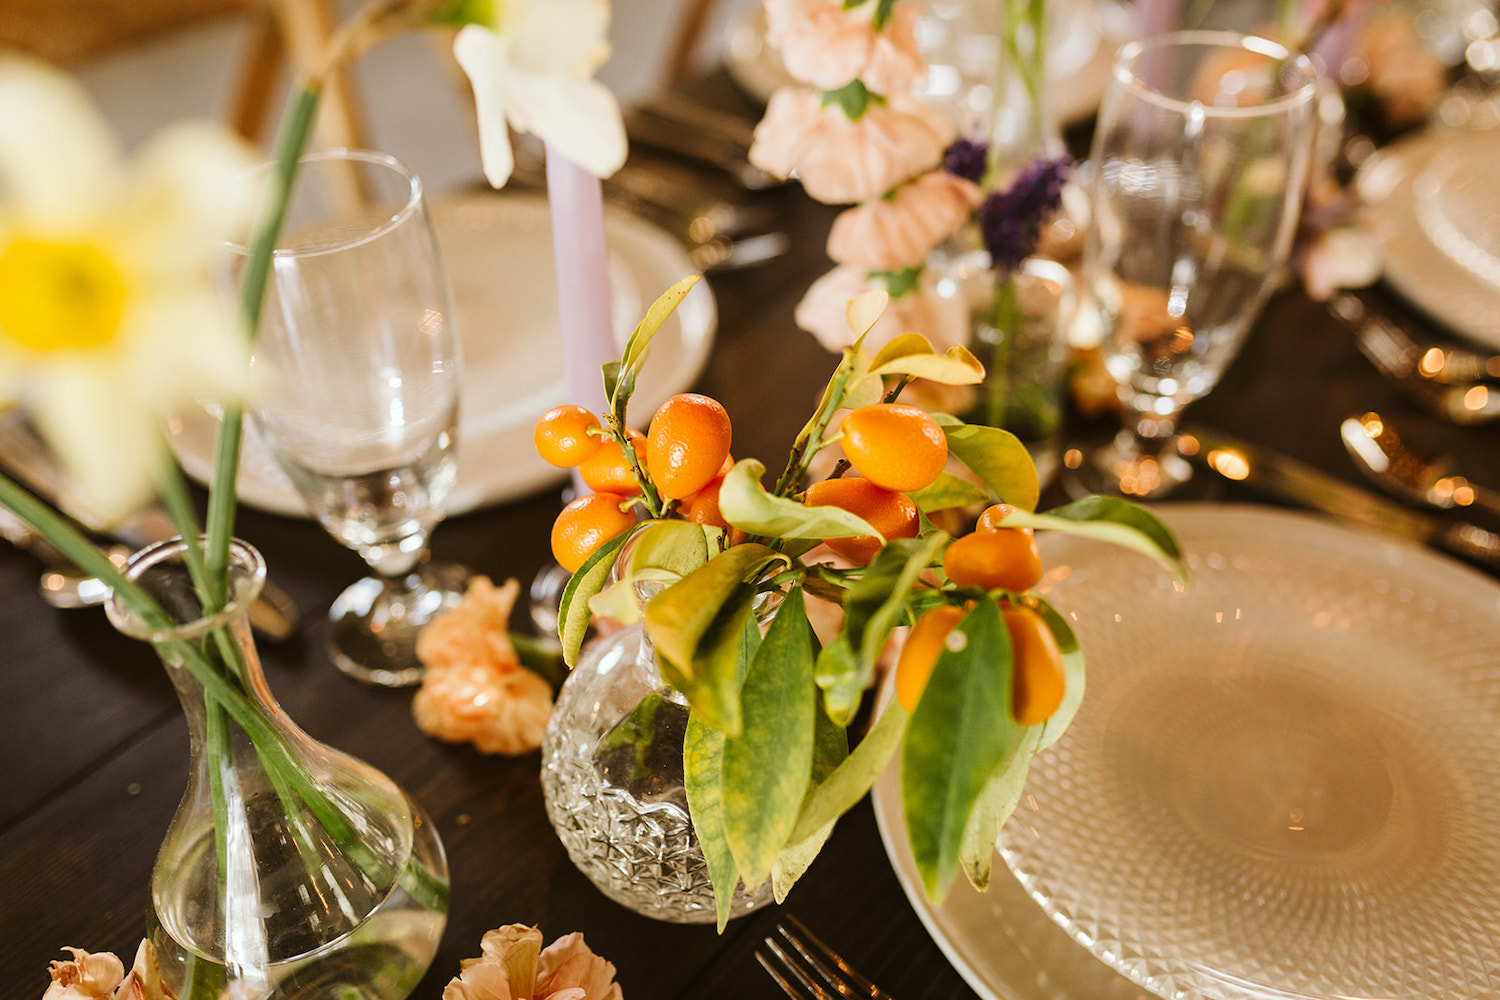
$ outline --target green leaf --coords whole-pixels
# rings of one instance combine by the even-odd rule
[[[860,79],[856,78],[838,89],[823,91],[821,105],[825,107],[836,104],[851,121],[856,121],[862,117],[871,103],[884,103],[883,99],[869,90]]]
[[[563,592],[559,606],[559,633],[564,661],[570,669],[576,663],[577,655],[588,629],[591,617],[588,605],[591,598],[601,591],[613,565],[615,555],[631,532],[627,531],[606,543],[588,557],[570,579]]]
[[[685,577],[706,563],[709,556],[707,539],[702,526],[689,521],[673,520],[658,521],[637,529],[637,540],[630,553],[625,569],[627,576],[637,575],[647,570],[661,570],[679,577]]]
[[[705,858],[714,893],[718,931],[722,933],[728,921],[734,892],[740,878],[724,830],[722,763],[725,735],[722,730],[706,724],[694,713],[690,713],[686,729],[683,748],[685,787],[689,810],[694,830]]]
[[[1011,644],[994,600],[983,600],[956,626],[966,640],[961,649],[945,648],[938,659],[911,720],[904,747],[901,775],[903,809],[915,865],[930,899],[940,901],[956,873],[963,837],[976,803],[995,769],[1019,746],[1026,732],[1010,716]]]
[[[869,271],[866,276],[869,281],[880,283],[891,298],[900,298],[912,293],[916,289],[923,270],[921,265],[894,270],[881,270]]]
[[[801,588],[794,588],[782,602],[746,674],[740,692],[742,723],[740,734],[727,739],[723,750],[724,816],[726,837],[748,892],[753,893],[772,872],[779,851],[795,825],[810,780],[817,701],[812,675],[815,640],[806,615]]]
[[[1041,727],[1042,733],[1037,749],[1044,750],[1051,746],[1067,729],[1083,700],[1086,685],[1084,653],[1076,636],[1066,619],[1043,599],[1036,598],[1036,609],[1057,641],[1063,660],[1065,671],[1064,697],[1058,709]]]
[[[846,320],[851,330],[856,336],[856,340],[861,340],[873,327],[887,307],[890,296],[885,291],[874,289],[850,300],[846,308]]]
[[[879,534],[870,524],[852,513],[834,506],[809,507],[795,501],[770,494],[762,486],[760,480],[765,471],[764,465],[755,459],[742,459],[726,476],[720,488],[719,500],[721,513],[729,523],[752,535],[783,538],[825,539]]]
[[[953,508],[988,503],[992,497],[988,491],[967,479],[949,472],[942,472],[932,484],[919,491],[909,493],[910,497],[924,513]]]
[[[898,701],[892,699],[861,741],[810,795],[804,805],[788,842],[794,844],[804,841],[851,809],[869,790],[880,773],[884,770],[906,733],[910,717]]]
[[[1107,542],[1139,553],[1156,561],[1171,571],[1179,582],[1187,584],[1188,576],[1180,547],[1168,528],[1153,514],[1142,507],[1122,498],[1092,495],[1042,514],[1018,512],[1004,519],[1005,525],[1050,530]]]
[[[691,659],[684,662],[673,661],[657,649],[658,666],[665,678],[683,693],[693,710],[709,724],[717,726],[729,735],[739,735],[742,730],[740,689],[753,646],[746,632],[753,632],[755,641],[759,641],[759,630],[753,614],[756,591],[750,584],[739,583],[726,595],[697,641]]]
[[[815,665],[815,681],[824,694],[829,715],[840,725],[847,725],[857,708],[863,688],[860,676],[859,661],[851,641],[849,631],[843,631],[819,653]]]
[[[646,627],[660,655],[679,668],[689,668],[693,665],[698,644],[728,598],[768,565],[785,558],[764,545],[746,543],[726,550],[668,588],[648,603],[645,614]]]
[[[813,754],[810,782],[801,809],[805,810],[818,789],[849,756],[847,731],[833,722],[820,704],[815,710]],[[833,831],[837,819],[832,819],[810,836],[795,842],[789,841],[778,853],[772,876],[774,896],[778,904],[784,902],[791,888],[810,866]]]
[[[609,387],[610,373],[605,374],[606,388],[611,410],[620,416],[622,427],[625,405],[633,391],[636,378],[652,339],[659,329],[700,279],[700,275],[692,275],[679,281],[660,296],[649,308],[629,337],[617,369],[614,388]]]
[[[1032,757],[1036,751],[1041,735],[1041,727],[1030,727],[1013,753],[1005,759],[989,778],[979,796],[964,832],[960,847],[960,862],[971,884],[980,892],[989,886],[996,842],[1001,827],[1014,811],[1021,798]]]
[[[1034,464],[1024,445],[1013,434],[1000,428],[978,425],[968,425],[946,414],[933,414],[934,418],[943,428],[948,444],[950,454],[958,458],[975,473],[1000,501],[1011,504],[1024,511],[1034,511],[1040,495],[1040,487]]]
[[[984,367],[968,349],[960,345],[949,349],[945,354],[937,355],[925,337],[915,333],[901,334],[885,345],[871,362],[871,371],[878,375],[909,375],[951,385],[977,384],[983,380],[985,372]]]

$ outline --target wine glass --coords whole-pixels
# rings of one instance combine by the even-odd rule
[[[460,361],[449,291],[418,178],[388,155],[335,149],[302,158],[282,236],[275,251],[252,363],[251,415],[256,429],[326,531],[361,555],[377,573],[348,587],[331,605],[330,654],[338,669],[360,680],[394,687],[418,682],[422,668],[414,653],[417,633],[435,614],[459,602],[468,573],[460,567],[428,565],[428,535],[441,517],[455,478]],[[247,249],[238,246],[235,262],[243,266]],[[253,178],[264,185],[269,167]]]
[[[1087,294],[1100,320],[1104,363],[1119,385],[1128,426],[1079,473],[1085,488],[1145,498],[1161,497],[1192,474],[1176,443],[1180,410],[1215,387],[1285,270],[1299,215],[1314,138],[1315,70],[1308,59],[1266,39],[1225,32],[1187,31],[1146,37],[1121,48],[1102,107],[1091,154],[1092,225],[1087,236],[1084,275]]]

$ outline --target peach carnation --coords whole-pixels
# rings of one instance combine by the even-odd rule
[[[90,953],[74,947],[63,948],[74,956],[69,960],[52,962],[49,969],[52,981],[43,995],[43,1000],[175,1000],[176,996],[163,982],[156,954],[150,942],[143,940],[140,944],[130,973],[126,975],[121,960],[112,953]]]
[[[514,579],[497,589],[487,577],[474,577],[460,606],[432,621],[418,638],[417,655],[427,669],[413,703],[413,714],[420,729],[432,737],[451,742],[472,742],[481,752],[519,755],[539,747],[552,709],[552,690],[546,680],[521,666],[508,634],[509,616],[520,587]]]
[[[542,950],[540,931],[520,925],[508,925],[485,933],[481,943],[482,957],[461,962],[461,975],[449,982],[443,993],[443,1000],[623,1000],[621,987],[614,982],[615,966],[591,952],[578,933],[566,935]]]
[[[756,129],[749,159],[758,167],[782,178],[796,173],[807,193],[816,200],[832,204],[861,202],[881,196],[903,180],[937,165],[952,137],[952,127],[937,109],[900,94],[885,101],[872,101],[858,119],[851,120],[836,102],[824,106],[819,92],[810,89],[788,87],[773,93],[765,115]]]
[[[905,295],[891,299],[886,310],[867,335],[864,345],[874,352],[898,335],[908,332],[920,333],[940,352],[969,341],[969,310],[961,297],[940,292],[938,276],[926,269],[918,278],[915,287]],[[812,334],[828,350],[836,352],[853,343],[858,334],[848,327],[846,312],[849,300],[883,285],[869,278],[863,270],[839,266],[815,281],[794,311],[797,324]]]
[[[829,257],[839,264],[867,270],[898,270],[920,264],[931,249],[955,231],[967,220],[984,196],[976,184],[942,170],[926,172],[908,183],[898,186],[891,197],[871,200],[843,212],[833,223],[827,246]]]
[[[885,95],[908,92],[925,67],[917,45],[914,28],[919,13],[915,3],[897,3],[883,28],[876,29],[872,19],[878,5],[872,1],[848,8],[842,0],[766,0],[767,42],[779,51],[786,69],[795,78],[824,90],[836,90],[859,78],[870,91]]]

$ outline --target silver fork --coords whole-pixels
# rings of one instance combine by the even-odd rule
[[[764,938],[764,949],[756,951],[756,959],[791,1000],[849,1000],[853,998],[870,998],[874,1000],[895,1000],[891,996],[854,970],[848,963],[813,934],[796,918],[788,915],[785,923],[778,923],[773,934]]]

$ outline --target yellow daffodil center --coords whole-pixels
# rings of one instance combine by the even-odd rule
[[[0,250],[0,338],[34,351],[84,350],[109,345],[118,333],[126,296],[126,281],[109,256],[96,245],[82,242],[63,242],[23,237],[12,240]]]

